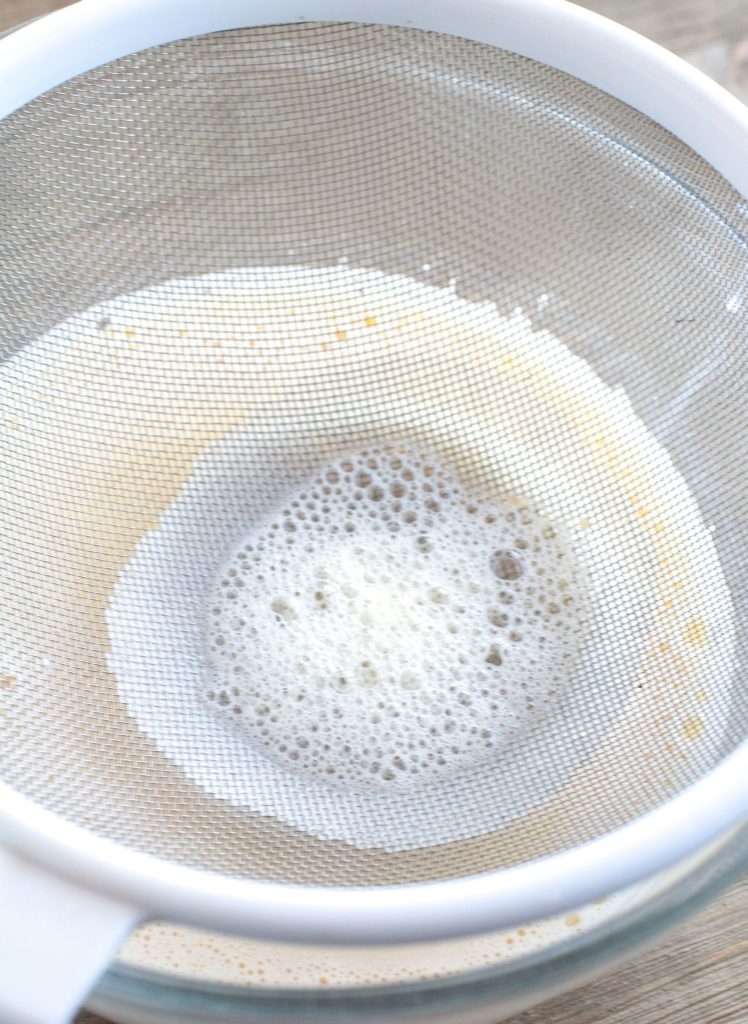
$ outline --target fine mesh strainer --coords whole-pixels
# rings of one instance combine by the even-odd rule
[[[673,864],[743,816],[746,706],[740,691],[745,580],[744,367],[748,119],[742,107],[681,62],[591,14],[557,2],[347,6],[84,2],[20,31],[0,45],[2,208],[2,607],[0,828],[6,844],[0,1006],[30,1022],[63,1017],[135,922],[156,916],[268,938],[343,943],[434,939],[509,926],[576,906]],[[562,697],[535,727],[471,773],[360,797],[342,785],[287,784],[275,765],[188,725],[181,692],[160,689],[159,658],[184,660],[184,680],[202,658],[180,616],[205,579],[184,584],[200,549],[219,562],[235,536],[216,509],[241,505],[249,522],[331,460],[362,452],[401,455],[409,445],[436,448],[451,467],[485,491],[497,473],[536,484],[545,504],[588,536],[607,529],[590,571],[604,602],[590,605],[587,632]],[[112,611],[162,524],[178,522],[180,559],[159,566],[162,591],[121,629]],[[322,322],[334,325],[340,280],[377,308],[361,331],[312,345]],[[252,293],[270,294],[279,274],[299,295],[280,332],[259,323]],[[524,416],[523,384],[500,387],[514,360],[530,379],[555,365],[545,383],[543,415]],[[451,297],[435,319],[415,308],[404,280]],[[193,522],[183,502],[201,472],[214,488]],[[183,595],[166,639],[150,631],[173,591]],[[616,476],[626,508],[610,503],[598,485],[600,469]],[[393,344],[381,320],[410,315],[402,344]],[[44,987],[35,982],[43,942],[52,948]],[[204,471],[212,452],[236,483]],[[120,680],[137,661],[137,700]],[[643,536],[651,558],[634,557]],[[575,379],[573,403],[560,384]]]

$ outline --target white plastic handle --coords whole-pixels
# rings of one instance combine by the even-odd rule
[[[142,918],[142,913],[132,907],[105,897],[48,873],[16,854],[0,849],[0,1021],[4,1024],[63,1024],[71,1019],[95,981],[112,959],[124,939]]]

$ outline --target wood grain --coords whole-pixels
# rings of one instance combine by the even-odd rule
[[[0,0],[0,32],[4,30],[67,5],[67,3],[59,0]]]
[[[621,968],[591,984],[548,1002],[513,1018],[510,1024],[746,1024],[748,1018],[748,878],[729,890],[694,918],[682,925],[666,939]]]
[[[681,54],[717,42],[739,38],[748,34],[748,3],[744,0],[658,0],[589,0],[581,4],[622,23],[634,30]]]
[[[513,1018],[512,1024],[748,1024],[748,882],[747,878],[654,948],[599,981],[555,999]],[[621,21],[693,61],[743,98],[748,100],[748,0],[610,0],[589,0],[587,6]],[[0,31],[65,5],[61,0],[0,0]],[[76,1024],[105,1024],[101,1019],[83,1012]]]

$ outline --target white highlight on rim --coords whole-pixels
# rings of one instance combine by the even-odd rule
[[[70,879],[86,878],[92,888],[142,906],[144,917],[156,915],[258,936],[307,942],[402,942],[490,931],[563,911],[635,882],[690,855],[746,816],[748,791],[736,782],[748,774],[748,744],[742,745],[710,773],[662,807],[609,834],[569,851],[500,871],[435,883],[365,889],[304,887],[233,879],[187,868],[131,851],[64,821],[0,783],[0,838],[52,871]],[[661,123],[704,157],[742,194],[748,198],[748,110],[722,88],[669,52],[608,20],[560,0],[377,0],[364,5],[341,0],[242,0],[130,0],[84,1],[36,22],[0,41],[0,119],[70,77],[132,52],[191,35],[248,26],[303,21],[352,21],[410,27],[456,35],[508,49],[558,68],[608,92]]]
[[[188,868],[135,852],[71,825],[0,784],[4,840],[32,852],[39,863],[68,878],[86,878],[91,888],[126,899],[144,908],[142,917],[191,922],[260,938],[329,943],[377,943],[423,941],[485,932],[560,913],[641,880],[692,854],[745,816],[745,793],[735,782],[746,770],[746,749],[741,747],[708,776],[658,810],[613,833],[566,852],[500,871],[435,883],[371,888],[325,888],[239,880]]]

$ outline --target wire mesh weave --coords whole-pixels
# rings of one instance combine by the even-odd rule
[[[1,125],[0,312],[5,363],[60,321],[119,296],[169,280],[244,267],[368,267],[445,287],[454,280],[460,297],[528,311],[536,327],[552,330],[611,387],[623,387],[641,420],[669,452],[712,532],[739,624],[745,599],[744,347],[745,209],[738,196],[706,163],[649,119],[566,74],[475,42],[418,31],[368,26],[305,24],[217,33],[155,48],[90,72],[36,100]],[[723,725],[692,742],[636,753],[614,743],[575,776],[591,724],[604,722],[615,678],[579,695],[531,739],[531,769],[519,772],[514,752],[486,782],[523,797],[575,778],[560,801],[545,801],[498,830],[398,852],[325,839],[206,794],[162,753],[123,705],[108,663],[106,608],[119,572],[174,499],[202,448],[241,420],[230,354],[198,378],[164,361],[148,331],[158,311],[145,295],[125,326],[101,321],[102,345],[154,344],[151,390],[165,405],[120,420],[111,401],[118,368],[106,363],[28,372],[22,385],[6,372],[2,416],[2,601],[7,638],[0,649],[3,780],[64,817],[128,846],[230,875],[322,884],[381,884],[450,877],[507,866],[590,839],[661,803],[714,765],[745,734],[747,705],[737,686],[705,691]],[[454,383],[465,367],[451,352],[403,352],[383,367],[368,361],[363,341],[354,389],[369,420],[357,424],[349,408],[343,421],[351,443],[369,443],[373,418],[396,431],[396,400],[416,377],[433,410],[432,434],[447,431],[438,414],[460,392],[474,409],[499,401],[492,383],[492,346],[477,351],[479,371]],[[274,366],[262,344],[244,365],[262,372],[266,399],[282,394],[283,414],[301,425],[284,440],[283,463],[299,471],[309,464],[310,436],[338,413],[339,381],[297,350],[289,385],[288,364]],[[678,665],[664,659],[631,699],[640,721],[677,713]],[[67,435],[44,405],[86,391],[97,414]],[[261,411],[253,456],[271,469],[278,461],[274,413]],[[643,660],[668,642],[649,621],[639,621]],[[714,624],[710,644],[731,643],[732,622]],[[738,679],[745,645],[738,630],[735,673]],[[245,312],[228,304],[227,325]]]

